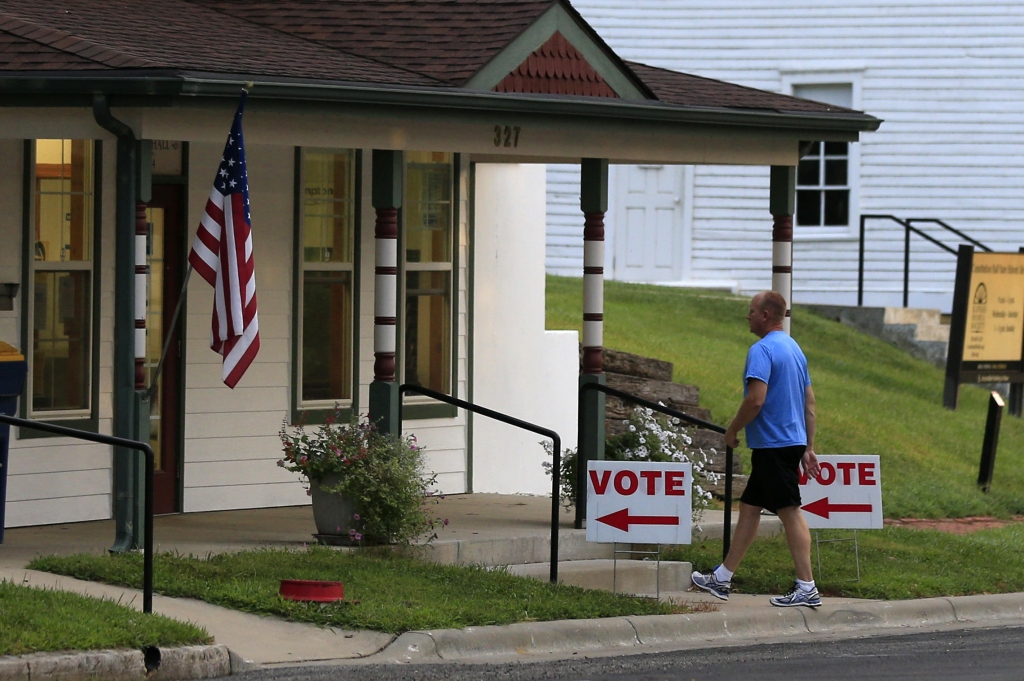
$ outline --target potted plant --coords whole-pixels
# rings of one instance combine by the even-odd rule
[[[319,538],[327,543],[407,543],[432,530],[439,521],[429,513],[427,503],[432,496],[431,487],[436,483],[436,475],[426,473],[422,451],[413,436],[404,437],[382,434],[365,418],[353,417],[348,423],[339,423],[337,412],[311,433],[302,425],[292,428],[284,424],[280,432],[284,453],[277,465],[303,476],[312,499],[313,511]]]

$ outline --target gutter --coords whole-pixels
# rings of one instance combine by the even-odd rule
[[[135,440],[134,326],[135,214],[136,189],[135,176],[138,143],[133,130],[111,114],[107,95],[97,94],[92,98],[92,108],[96,123],[117,137],[116,181],[114,327],[113,406],[113,436]],[[124,552],[139,546],[141,528],[132,522],[137,501],[135,492],[138,467],[135,452],[118,446],[114,453],[115,514],[116,536],[111,552]]]
[[[594,100],[590,98],[568,98],[563,96],[508,94],[452,88],[386,85],[332,81],[308,81],[284,78],[259,78],[251,75],[215,74],[175,71],[136,71],[108,76],[55,73],[42,77],[37,73],[10,72],[0,77],[0,93],[5,106],[81,106],[86,97],[107,96],[116,100],[118,106],[171,106],[183,98],[222,98],[234,101],[243,82],[252,81],[257,84],[249,98],[264,101],[311,102],[456,111],[490,114],[534,114],[560,118],[581,117],[622,121],[692,125],[856,132],[877,130],[882,120],[863,113],[821,114],[767,110],[745,110],[720,107],[685,107],[657,101]]]

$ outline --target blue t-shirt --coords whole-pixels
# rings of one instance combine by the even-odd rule
[[[796,342],[783,331],[772,331],[752,346],[748,352],[744,374],[744,393],[746,397],[749,379],[756,379],[766,383],[768,387],[764,405],[757,416],[745,429],[747,446],[753,449],[786,447],[807,444],[805,416],[805,390],[811,384],[805,356]]]

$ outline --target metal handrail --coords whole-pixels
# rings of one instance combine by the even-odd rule
[[[553,447],[552,489],[550,576],[550,583],[558,583],[558,536],[561,451],[561,437],[554,431],[534,424],[418,385],[402,384],[399,388],[400,395],[412,392],[449,404],[540,435],[551,439]],[[402,400],[399,398],[398,413],[398,432],[402,430]]]
[[[143,613],[152,613],[153,589],[153,496],[155,457],[153,450],[148,444],[132,440],[45,423],[0,414],[0,422],[12,425],[98,443],[128,448],[141,452],[146,458],[144,513],[144,565],[143,588]]]
[[[596,390],[673,417],[702,428],[723,434],[726,432],[726,428],[621,390],[597,383],[584,383],[579,388],[578,442],[583,443],[584,397],[587,390]],[[734,453],[733,448],[726,443],[723,543],[723,562],[728,554],[731,542],[731,526],[733,474],[732,470]],[[577,458],[576,513],[576,528],[580,529],[586,516],[586,463],[578,454]]]
[[[858,282],[857,305],[863,307],[865,255],[866,220],[891,220],[904,228],[904,245],[903,308],[909,307],[910,237],[912,232],[918,235],[956,257],[957,251],[944,243],[912,225],[916,222],[926,222],[937,225],[986,251],[991,252],[990,248],[981,243],[937,218],[917,218],[901,219],[891,214],[863,214],[860,216],[859,233],[858,270]]]
[[[943,228],[987,252],[992,252],[992,249],[950,225],[942,220],[934,218],[909,218],[905,220],[909,224],[916,222],[926,222],[938,225]]]

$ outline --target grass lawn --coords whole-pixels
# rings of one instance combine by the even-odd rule
[[[821,546],[823,576],[816,574],[816,584],[824,595],[893,600],[900,599],[1024,591],[1024,562],[1020,558],[1020,548],[1024,543],[1024,522],[962,535],[895,527],[858,533],[861,570],[861,581],[848,581],[856,577],[852,542]],[[785,593],[794,580],[793,563],[782,535],[756,540],[732,581],[734,590],[740,593]],[[720,540],[709,540],[687,547],[675,547],[664,554],[667,560],[690,560],[698,570],[709,571],[721,562],[722,544]],[[823,531],[820,538],[850,537],[851,531]],[[817,574],[816,554],[812,545],[812,560]]]
[[[0,656],[67,650],[113,649],[120,648],[137,649],[147,645],[172,646],[212,643],[212,639],[204,629],[159,615],[145,614],[123,605],[66,592],[25,587],[6,581],[0,581]]]
[[[607,617],[635,614],[662,614],[685,611],[677,607],[642,599],[544,582],[496,570],[459,566],[442,566],[401,557],[349,554],[321,547],[310,547],[307,551],[258,550],[200,558],[162,553],[155,557],[154,590],[169,596],[195,598],[238,610],[324,625],[399,633],[413,629],[454,628],[522,622]],[[142,580],[142,556],[132,554],[36,558],[29,567],[83,579],[139,588]],[[344,581],[346,602],[335,604],[296,603],[278,597],[280,579],[314,579]]]
[[[1004,414],[992,490],[988,495],[977,490],[976,482],[989,393],[972,386],[962,386],[959,409],[954,413],[941,407],[944,372],[879,340],[813,314],[799,307],[793,311],[792,332],[807,356],[817,402],[818,426],[816,449],[821,454],[880,454],[884,512],[887,517],[961,517],[984,514],[1005,517],[1024,512],[1024,422]],[[755,339],[746,326],[747,299],[720,293],[610,282],[605,282],[605,346],[670,361],[675,364],[674,381],[699,385],[701,405],[711,409],[716,423],[727,424],[742,399],[741,376],[747,348]],[[547,277],[547,329],[582,329],[582,278]],[[749,450],[740,449],[741,458],[749,462]]]

